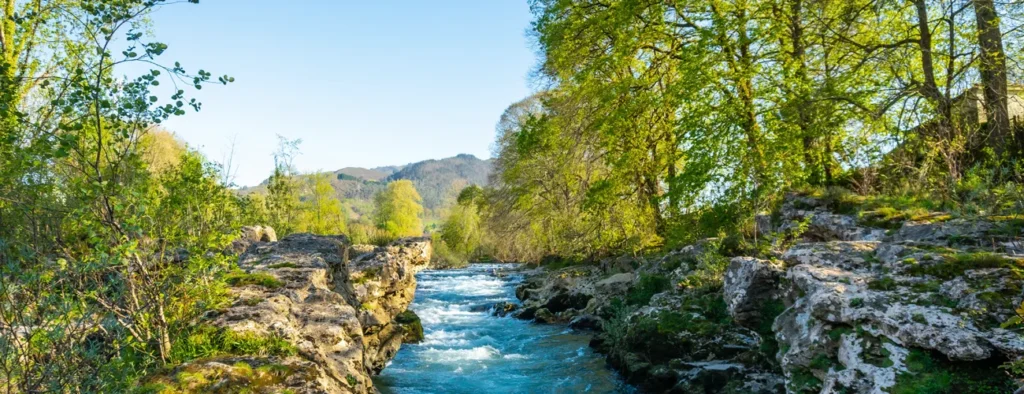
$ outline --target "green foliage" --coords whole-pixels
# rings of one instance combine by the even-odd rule
[[[263,336],[250,332],[238,332],[228,329],[214,327],[209,325],[202,324],[197,326],[188,328],[175,343],[172,349],[171,356],[172,362],[177,363],[198,359],[230,355],[277,356],[288,356],[297,354],[297,348],[285,339],[274,336]]]
[[[316,173],[306,177],[304,198],[300,206],[301,211],[300,220],[296,226],[298,231],[324,235],[332,235],[343,234],[347,232],[345,215],[342,203],[338,200],[326,174]]]
[[[1017,388],[1013,380],[1004,374],[994,373],[990,362],[952,362],[944,360],[943,356],[937,356],[927,351],[919,349],[912,349],[904,361],[908,371],[897,376],[896,385],[889,389],[891,394],[924,394],[967,393],[991,394],[1012,392]]]
[[[896,289],[897,285],[896,281],[890,277],[883,277],[883,278],[871,281],[868,285],[868,289],[877,290],[890,291]]]
[[[469,262],[465,255],[457,253],[451,249],[445,241],[441,237],[440,233],[434,233],[431,235],[433,248],[432,263],[435,267],[442,268],[459,268],[467,266]]]
[[[646,305],[654,295],[670,289],[671,285],[669,279],[662,275],[652,275],[646,274],[640,276],[638,283],[630,289],[626,297],[626,303],[629,305]]]
[[[950,280],[962,275],[964,271],[973,269],[1004,268],[1009,270],[1012,277],[1019,279],[1024,277],[1024,266],[1019,260],[992,253],[978,252],[980,253],[961,253],[946,257],[943,261],[929,264],[922,263],[908,267],[907,272],[913,275],[929,275],[944,280]]]
[[[377,227],[397,237],[418,236],[423,235],[423,226],[421,218],[423,209],[420,204],[422,200],[412,183],[407,180],[400,180],[389,183],[387,188],[374,197],[375,211],[375,222]]]
[[[35,2],[8,2],[1,6],[3,46],[0,58],[0,211],[0,338],[0,359],[5,387],[16,392],[128,392],[144,374],[173,363],[172,351],[184,330],[195,325],[204,312],[225,305],[227,287],[217,279],[234,259],[224,254],[247,204],[225,187],[220,168],[155,126],[202,105],[187,96],[184,87],[231,82],[230,76],[215,78],[207,71],[188,72],[181,64],[165,65],[160,57],[168,47],[147,37],[146,15],[168,3],[162,0],[109,2],[46,0]],[[180,87],[166,96],[149,90],[163,81],[175,81]],[[131,64],[152,68],[133,78],[116,77],[117,73],[138,68]],[[27,339],[18,331],[36,326]]]
[[[363,244],[379,246],[385,246],[397,240],[397,237],[385,230],[379,228],[369,223],[360,221],[351,223],[348,226],[350,231],[349,234],[351,241],[355,244]]]

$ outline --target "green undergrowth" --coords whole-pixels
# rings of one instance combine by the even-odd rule
[[[195,327],[172,345],[171,359],[178,363],[196,359],[230,355],[240,356],[244,355],[261,356],[289,356],[297,353],[297,348],[285,339],[277,336],[267,336],[249,332],[237,332],[232,330],[203,324]]]
[[[950,280],[963,275],[965,271],[974,269],[1007,268],[1015,281],[1024,279],[1024,264],[1019,260],[992,253],[978,252],[980,253],[961,253],[947,256],[943,261],[937,263],[912,265],[907,271],[910,275],[928,275],[945,280]]]
[[[861,195],[840,187],[830,187],[828,188],[809,188],[799,189],[795,191],[798,195],[816,198],[820,200],[824,208],[838,214],[854,215],[862,225],[889,229],[899,228],[905,221],[917,221],[940,222],[959,216],[955,209],[954,204],[926,196],[916,195]]]
[[[992,360],[969,362],[950,362],[944,355],[920,349],[913,349],[904,361],[908,371],[897,376],[896,385],[889,389],[889,394],[958,394],[962,393],[983,394],[997,394],[1011,393],[1017,388],[1013,380],[1004,372],[998,368],[1001,360]]]
[[[668,278],[663,275],[655,274],[645,274],[640,276],[638,283],[630,289],[626,296],[625,302],[629,305],[636,306],[644,305],[648,304],[653,296],[664,291],[671,289],[671,284]]]
[[[184,368],[173,375],[161,375],[150,379],[136,391],[141,394],[188,394],[197,393],[252,394],[276,393],[285,394],[294,394],[293,390],[280,388],[287,380],[316,380],[317,374],[314,368],[294,366],[277,363],[270,363],[254,366],[244,361],[236,361],[228,368],[204,368],[200,365],[193,365]]]

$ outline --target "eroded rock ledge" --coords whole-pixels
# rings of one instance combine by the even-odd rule
[[[253,356],[222,358],[189,363],[178,368],[176,373],[218,376],[218,389],[231,391],[231,384],[246,388],[251,392],[333,393],[375,393],[370,376],[381,371],[407,337],[415,338],[419,319],[410,319],[407,308],[413,298],[416,284],[415,273],[428,266],[432,250],[429,238],[403,239],[385,247],[350,245],[346,237],[292,234],[276,242],[255,242],[247,247],[237,263],[243,272],[230,291],[234,303],[211,317],[213,325],[236,333],[281,339],[295,348],[293,356]],[[254,385],[254,379],[231,379],[235,368],[251,368],[247,376],[265,375],[259,388]]]

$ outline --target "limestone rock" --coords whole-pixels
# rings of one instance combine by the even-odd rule
[[[748,257],[737,257],[732,259],[724,277],[723,295],[730,314],[738,324],[748,327],[756,327],[762,320],[761,312],[766,302],[776,301],[779,296],[779,278],[783,272],[782,265],[775,262]]]
[[[277,238],[276,233],[272,227],[268,226],[258,226],[243,226],[240,230],[240,236],[234,240],[229,248],[234,254],[242,254],[250,246],[256,243],[265,242],[277,242]]]
[[[239,258],[239,266],[246,274],[264,276],[274,279],[232,288],[230,293],[237,300],[213,319],[212,324],[234,331],[281,337],[298,348],[297,361],[312,363],[308,378],[311,389],[294,391],[315,393],[371,393],[375,391],[370,376],[379,372],[394,355],[402,342],[415,338],[415,322],[406,311],[415,291],[415,273],[429,263],[431,247],[428,239],[404,239],[386,247],[376,248],[351,260],[347,239],[342,236],[318,236],[307,234],[293,234],[273,243],[257,243]]]

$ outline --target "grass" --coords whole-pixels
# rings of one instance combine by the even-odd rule
[[[272,275],[265,273],[248,273],[236,270],[229,273],[223,277],[224,282],[233,287],[238,287],[250,285],[256,285],[271,289],[279,288],[283,286],[282,282]]]
[[[944,261],[933,264],[918,264],[909,268],[907,272],[912,275],[928,275],[944,280],[950,280],[963,275],[966,270],[976,269],[1005,268],[1009,270],[1013,278],[1019,280],[1024,278],[1024,267],[1019,260],[1009,258],[997,254],[981,252],[977,253],[963,253],[947,256]]]
[[[212,392],[217,393],[271,393],[294,394],[292,390],[280,387],[290,380],[306,380],[315,379],[316,371],[309,367],[297,367],[274,363],[265,364],[254,367],[247,362],[237,361],[228,368],[205,368],[200,365],[188,366],[177,372],[177,376],[169,375],[159,375],[150,379],[136,392],[148,394],[175,394]]]
[[[934,212],[941,211],[947,208],[945,204],[938,200],[926,197],[909,195],[894,196],[878,195],[865,196],[856,194],[846,189],[838,187],[831,187],[826,189],[804,190],[803,195],[821,199],[825,207],[835,213],[857,216],[860,223],[867,226],[889,229],[898,229],[906,220],[935,222],[948,220],[953,217],[948,214]]]
[[[229,355],[280,356],[289,356],[297,353],[297,348],[283,338],[275,336],[264,336],[249,332],[236,332],[232,330],[206,325],[201,325],[191,329],[189,333],[172,344],[171,359],[177,362],[183,362],[195,359]]]

